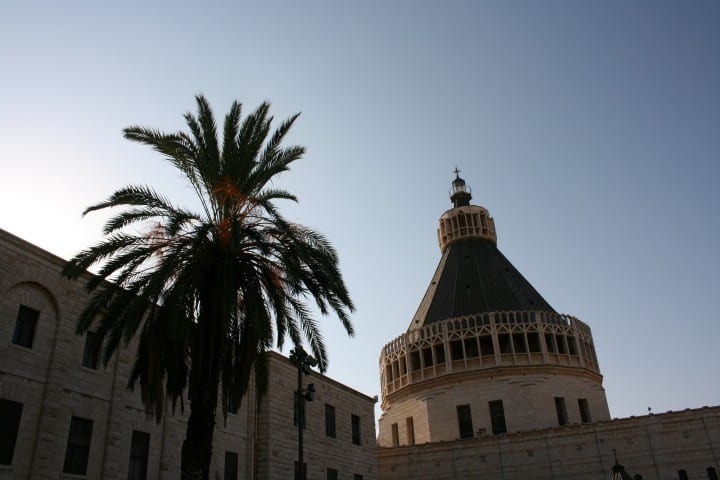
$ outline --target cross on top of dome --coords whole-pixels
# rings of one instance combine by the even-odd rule
[[[468,206],[471,199],[472,198],[470,189],[459,175],[460,171],[456,165],[454,172],[457,177],[453,180],[450,198],[453,203],[454,207]]]

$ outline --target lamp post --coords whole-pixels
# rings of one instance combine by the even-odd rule
[[[310,355],[300,346],[296,345],[295,349],[291,350],[289,359],[297,368],[297,389],[294,393],[297,400],[298,438],[298,473],[297,478],[300,480],[305,480],[303,464],[303,432],[305,417],[305,401],[313,401],[315,390],[314,384],[308,384],[307,389],[303,389],[302,380],[303,374],[309,375],[311,371],[311,367],[315,367],[318,363],[316,359]]]

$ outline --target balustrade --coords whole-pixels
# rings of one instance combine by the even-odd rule
[[[543,365],[558,365],[584,368],[599,374],[590,328],[575,317],[550,312],[518,311],[514,312],[497,312],[454,318],[409,331],[386,344],[382,351],[380,361],[383,396],[390,394],[410,384],[453,373],[510,366]]]

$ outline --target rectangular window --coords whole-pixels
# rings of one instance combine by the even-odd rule
[[[90,448],[91,435],[94,421],[73,416],[71,420],[63,471],[67,473],[82,475],[86,474]]]
[[[507,432],[503,404],[501,400],[491,401],[488,404],[490,413],[492,430],[493,434],[501,434]]]
[[[363,480],[363,475],[358,474],[354,474],[354,480]]]
[[[530,352],[542,352],[540,341],[539,334],[536,332],[528,332],[527,335],[528,344]]]
[[[557,347],[555,337],[553,334],[549,333],[545,333],[545,341],[547,349],[549,353],[557,353]]]
[[[462,439],[469,438],[473,438],[474,434],[471,412],[469,405],[460,405],[456,407],[457,413],[458,422],[460,438]]]
[[[479,337],[481,353],[484,356],[494,355],[494,349],[491,335],[483,335]]]
[[[439,364],[444,364],[445,362],[445,352],[444,345],[442,344],[438,344],[434,346],[435,352],[436,363]]]
[[[24,305],[20,305],[14,330],[12,339],[12,343],[18,345],[28,348],[32,348],[36,327],[40,312]]]
[[[589,404],[587,399],[578,399],[578,404],[582,423],[591,423],[592,421],[590,413]]]
[[[132,435],[130,453],[128,480],[146,480],[147,476],[147,469],[149,449],[150,435],[149,433],[133,430]]]
[[[450,342],[450,347],[451,359],[454,361],[463,360],[464,356],[463,349],[463,345],[461,340],[455,340]]]
[[[19,431],[20,422],[24,404],[4,399],[0,399],[0,465],[11,465],[17,438]]]
[[[356,445],[361,445],[360,417],[355,415],[351,415],[351,425],[352,443]]]
[[[567,336],[566,338],[570,355],[578,355],[576,340],[574,336]]]
[[[301,473],[299,468],[299,464],[296,460],[294,463],[294,476],[295,480],[307,480],[307,463],[303,462],[302,476],[301,478]]]
[[[556,336],[556,342],[558,349],[558,353],[563,354],[567,354],[568,352],[566,348],[565,337],[564,335],[559,334],[557,335]]]
[[[327,437],[336,438],[336,430],[335,407],[325,403],[325,432]]]
[[[93,369],[97,369],[98,362],[101,344],[101,338],[97,333],[89,331],[86,334],[86,338],[83,355],[82,366]]]
[[[429,347],[422,350],[423,360],[423,364],[425,368],[433,366],[432,350],[431,347]]]
[[[516,333],[512,335],[514,352],[517,353],[526,353],[527,351],[525,343],[525,338],[523,333]]]
[[[399,446],[399,435],[398,424],[394,422],[391,426],[392,440],[392,446],[395,447]]]
[[[328,468],[327,467],[326,480],[338,480],[338,472],[336,469]]]
[[[512,354],[512,340],[510,334],[499,334],[498,337],[499,348],[501,354]]]
[[[412,351],[414,352],[410,352],[410,362],[411,370],[414,371],[418,370],[421,368],[420,361],[420,352],[418,351]]]
[[[475,337],[469,337],[464,340],[465,346],[466,358],[474,358],[479,356],[478,346],[477,341]]]
[[[302,425],[302,429],[306,428],[305,419],[305,403],[300,397],[297,392],[294,392],[294,413],[293,422],[294,426]]]
[[[563,426],[568,424],[568,419],[565,400],[563,397],[555,397],[554,399],[559,426]]]
[[[406,420],[407,439],[408,445],[414,445],[415,443],[414,428],[414,424],[413,417],[407,417]]]
[[[238,454],[234,452],[226,451],[225,454],[224,480],[237,480],[238,476]]]

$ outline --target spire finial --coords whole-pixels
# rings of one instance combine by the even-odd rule
[[[460,171],[456,165],[454,171],[456,178],[452,182],[452,187],[451,194],[450,198],[453,203],[454,207],[467,206],[472,197],[469,187],[467,187],[465,181],[461,178],[459,176]]]

